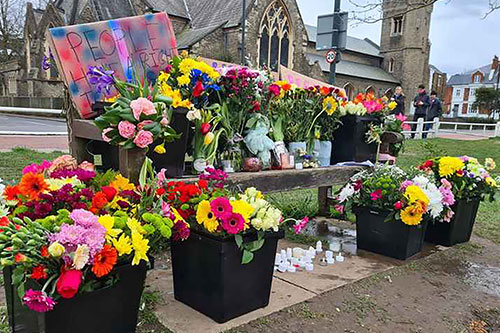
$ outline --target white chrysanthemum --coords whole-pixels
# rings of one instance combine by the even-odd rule
[[[265,231],[269,230],[278,231],[280,222],[282,217],[281,211],[269,205],[261,209],[256,213],[254,218],[250,221],[252,225],[255,229]]]
[[[436,218],[441,214],[444,208],[442,203],[443,199],[442,193],[439,191],[438,187],[425,176],[417,176],[412,179],[414,184],[420,187],[429,199],[429,203],[426,211],[430,213],[431,217]]]

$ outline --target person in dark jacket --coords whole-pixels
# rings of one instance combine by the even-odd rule
[[[442,105],[441,101],[437,98],[437,92],[433,90],[430,95],[430,104],[429,109],[427,113],[427,121],[433,121],[435,117],[440,118],[442,115]],[[432,124],[428,123],[430,124],[426,124],[425,129],[427,131],[431,130]]]
[[[392,96],[391,101],[397,102],[397,106],[394,108],[393,113],[396,115],[400,114],[404,115],[405,111],[405,105],[404,107],[405,100],[405,96],[404,94],[401,86],[399,86],[395,88],[395,94]]]
[[[413,121],[418,121],[418,119],[423,118],[424,121],[426,121],[427,114],[430,104],[430,98],[425,89],[425,87],[422,83],[418,88],[418,92],[414,99],[414,103],[413,104],[415,108],[415,112],[414,114]],[[412,131],[416,131],[417,124],[412,124]],[[428,136],[424,132],[423,137],[425,138]],[[415,133],[412,133],[412,139],[415,135]]]

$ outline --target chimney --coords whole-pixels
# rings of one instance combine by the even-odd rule
[[[491,68],[492,70],[496,70],[499,66],[499,60],[498,56],[495,55],[492,61],[492,65]]]

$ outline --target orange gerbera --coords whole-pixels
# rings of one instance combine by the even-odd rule
[[[27,197],[32,200],[38,200],[40,194],[49,189],[49,185],[45,182],[43,174],[37,173],[38,174],[30,173],[24,174],[19,185],[19,189],[21,194]]]
[[[91,269],[94,274],[98,277],[104,276],[110,273],[116,263],[117,259],[117,250],[110,245],[106,244],[103,248],[94,258],[94,263]]]
[[[329,95],[331,91],[328,87],[322,86],[320,89],[320,91],[321,95],[325,96]]]

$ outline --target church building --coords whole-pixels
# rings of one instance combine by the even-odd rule
[[[178,47],[204,57],[236,63],[240,63],[242,48],[242,24],[243,15],[242,0],[53,0],[43,9],[35,9],[29,2],[26,7],[25,48],[23,56],[7,69],[5,65],[0,65],[0,73],[9,71],[8,81],[4,80],[4,93],[13,96],[45,96],[60,97],[63,90],[58,71],[41,69],[40,65],[44,55],[48,55],[47,28],[138,15],[149,12],[166,12],[171,20],[176,34]],[[347,48],[342,54],[342,59],[337,65],[337,80],[335,85],[345,88],[350,99],[358,93],[373,92],[376,96],[390,95],[397,85],[402,85],[407,97],[407,114],[418,85],[429,82],[429,30],[432,6],[414,9],[415,4],[425,0],[384,0],[382,29],[380,46],[374,41],[347,36]],[[280,64],[292,70],[328,83],[329,66],[325,58],[325,51],[316,51],[316,27],[304,24],[296,0],[247,0],[245,51],[246,64],[253,68],[265,66],[276,71]]]

